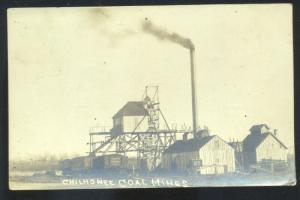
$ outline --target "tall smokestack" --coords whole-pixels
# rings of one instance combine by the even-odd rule
[[[193,123],[193,131],[194,135],[196,135],[198,124],[197,101],[196,85],[195,82],[196,78],[195,65],[195,58],[194,60],[195,48],[193,47],[190,48],[190,53],[191,75],[191,80],[192,98],[192,105]]]
[[[193,42],[188,38],[186,38],[176,33],[171,33],[164,29],[156,26],[154,25],[149,21],[144,21],[142,25],[142,29],[146,32],[151,34],[157,38],[161,40],[165,40],[181,45],[181,46],[190,50],[191,73],[191,78],[192,98],[192,104],[193,124],[193,131],[194,135],[196,134],[198,125],[197,104],[196,84],[195,83],[196,78],[195,67],[194,59],[195,49]]]

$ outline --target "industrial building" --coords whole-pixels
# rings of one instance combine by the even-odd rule
[[[191,130],[179,130],[170,128],[160,108],[160,105],[158,97],[158,86],[146,86],[141,101],[129,101],[112,117],[113,121],[113,127],[108,131],[94,131],[90,132],[90,148],[89,157],[91,161],[91,168],[98,168],[100,167],[98,160],[105,156],[114,155],[114,157],[121,155],[125,157],[126,163],[121,166],[128,169],[132,168],[137,169],[153,170],[160,165],[162,152],[176,141],[176,134],[182,133],[191,133]]]
[[[161,163],[162,153],[171,145],[176,141],[176,135],[180,133],[196,133],[198,126],[196,85],[195,82],[196,77],[195,70],[195,64],[194,60],[195,54],[195,48],[190,39],[185,39],[178,43],[189,50],[191,79],[192,111],[193,130],[179,130],[170,128],[160,108],[160,104],[158,96],[158,86],[146,86],[141,101],[131,101],[125,104],[113,117],[113,127],[108,131],[104,129],[95,131],[93,129],[89,134],[90,136],[89,147],[89,167],[93,168],[97,166],[104,166],[104,163],[111,163],[109,162],[98,161],[100,160],[105,160],[107,156],[118,157],[122,156],[130,161],[132,167],[141,169],[145,165],[141,163],[146,163],[146,169],[151,171],[157,168]],[[65,163],[71,163],[69,161]],[[124,163],[123,161],[118,163]]]
[[[218,174],[231,173],[237,170],[248,169],[253,165],[260,163],[269,163],[270,160],[281,163],[287,161],[287,147],[276,137],[276,133],[271,133],[268,126],[264,124],[254,126],[250,129],[251,133],[247,136],[243,142],[228,143],[216,135],[210,135],[207,129],[198,130],[198,121],[197,98],[195,64],[194,60],[195,56],[195,48],[190,40],[181,40],[180,44],[189,49],[191,79],[192,121],[192,130],[183,128],[178,130],[177,128],[170,128],[166,119],[161,109],[158,94],[159,86],[146,86],[144,93],[139,101],[129,101],[112,117],[113,123],[113,127],[109,129],[105,128],[96,129],[91,129],[89,134],[90,138],[88,143],[89,147],[88,156],[80,157],[62,161],[61,165],[65,168],[78,169],[107,169],[112,168],[135,169],[147,170],[152,171],[156,169],[161,168],[169,170],[173,169],[194,171],[200,174]],[[177,140],[177,135],[183,135],[183,140]]]
[[[286,169],[287,165],[287,157],[288,149],[278,138],[276,129],[272,132],[270,128],[265,124],[253,125],[250,130],[250,134],[241,142],[232,140],[228,143],[216,135],[211,135],[208,129],[203,129],[194,134],[192,131],[176,130],[162,131],[150,132],[149,126],[143,125],[142,128],[138,128],[142,121],[147,117],[147,123],[151,120],[151,116],[146,108],[144,102],[135,101],[126,103],[113,117],[114,122],[114,126],[109,133],[115,132],[107,141],[111,141],[111,137],[119,142],[101,142],[100,147],[110,146],[103,152],[99,151],[101,155],[92,155],[79,157],[63,160],[60,164],[62,169],[78,170],[91,169],[112,169],[145,170],[162,169],[170,171],[184,171],[191,172],[203,175],[212,174],[221,174],[256,170],[265,172]],[[172,142],[166,143],[159,143],[158,141],[163,140],[164,135],[173,134]],[[179,133],[183,134],[182,140],[177,140],[173,133]],[[123,137],[127,137],[136,136],[136,139],[122,141]],[[121,151],[121,145],[128,145],[130,149]],[[133,127],[133,132],[127,133],[123,131],[129,129]],[[131,151],[135,153],[135,156],[130,156]],[[112,143],[115,143],[115,149],[112,149]],[[135,150],[131,145],[137,145]],[[153,154],[149,151],[155,152],[155,150],[159,151]],[[92,145],[98,144],[95,141]],[[94,152],[100,150],[96,148]],[[134,132],[137,130],[141,132]],[[155,167],[153,165],[155,160]]]
[[[274,168],[281,168],[287,165],[287,160],[288,148],[278,139],[277,134],[278,134],[276,129],[272,132],[270,128],[265,124],[261,124],[257,125],[251,126],[250,133],[243,141],[244,168],[247,170],[251,170],[252,167],[257,169],[264,168],[268,168],[274,170]]]
[[[181,170],[193,172],[197,172],[199,174],[218,174],[231,173],[235,172],[235,152],[233,148],[217,135],[209,135],[208,130],[201,130],[195,135],[193,139],[189,139],[185,136],[183,140],[177,141],[167,149],[163,152],[162,163],[161,168],[169,170]]]
[[[111,131],[114,134],[120,134],[126,132],[131,132],[134,130],[140,132],[144,132],[148,131],[149,128],[148,123],[149,118],[149,114],[143,101],[130,101],[123,106],[113,117],[113,127]],[[141,119],[145,118],[145,120]]]

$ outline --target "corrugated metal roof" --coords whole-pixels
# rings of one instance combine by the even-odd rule
[[[146,116],[148,115],[148,111],[145,109],[142,101],[129,101],[131,102],[127,102],[113,117],[113,118],[125,116]]]
[[[255,151],[255,150],[258,146],[266,137],[270,135],[282,146],[287,149],[287,147],[274,135],[270,132],[266,133],[258,134],[249,134],[243,141],[243,151],[247,152],[251,151]]]
[[[216,136],[205,136],[207,137],[199,138],[195,138],[187,140],[181,140],[177,141],[172,145],[167,148],[164,152],[165,153],[175,153],[186,152],[190,152],[197,151],[211,140],[211,139]]]

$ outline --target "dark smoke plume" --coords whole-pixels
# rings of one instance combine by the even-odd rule
[[[193,49],[195,48],[194,45],[190,39],[182,37],[176,33],[170,33],[167,31],[154,25],[149,21],[144,21],[142,27],[144,31],[153,35],[162,40],[168,40],[172,42],[176,43],[184,47],[189,49]]]

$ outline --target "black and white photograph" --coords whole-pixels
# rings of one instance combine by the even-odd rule
[[[9,189],[14,190],[100,189],[111,188],[144,188],[266,186],[292,186],[296,185],[295,160],[294,122],[293,25],[291,4],[229,4],[223,5],[129,6],[101,7],[64,7],[8,8],[7,13],[9,127]]]

